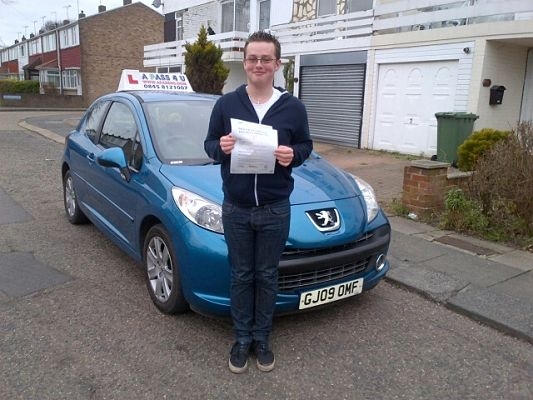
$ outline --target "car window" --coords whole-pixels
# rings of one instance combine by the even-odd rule
[[[203,162],[208,158],[204,149],[204,140],[207,133],[210,115],[215,101],[207,100],[197,100],[193,101],[166,101],[145,103],[144,107],[150,129],[151,138],[159,158],[165,163],[178,164],[187,164]]]
[[[142,158],[142,148],[140,142],[138,128],[133,114],[130,108],[124,104],[119,102],[114,102],[111,106],[104,123],[99,143],[105,148],[118,147],[123,149],[129,165],[135,169],[139,169]]]
[[[96,103],[95,103],[89,112],[83,129],[85,133],[94,144],[97,140],[98,131],[100,124],[104,116],[110,101],[101,101]]]

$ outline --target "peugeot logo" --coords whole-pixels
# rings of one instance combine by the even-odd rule
[[[306,211],[306,214],[319,231],[324,232],[328,231],[332,231],[338,229],[340,225],[340,218],[337,209],[333,208],[326,208],[328,209],[323,209]]]

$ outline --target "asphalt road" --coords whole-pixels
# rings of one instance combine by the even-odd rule
[[[0,225],[0,261],[19,253],[30,266],[35,264],[64,278],[31,294],[17,296],[0,293],[0,399],[324,399],[533,399],[533,346],[477,323],[414,294],[384,282],[371,292],[322,310],[276,319],[272,343],[277,359],[275,371],[261,374],[253,364],[246,374],[236,376],[227,369],[227,358],[232,339],[231,326],[225,321],[210,319],[191,312],[180,316],[166,316],[158,312],[151,302],[145,287],[142,270],[91,225],[71,226],[64,217],[60,172],[61,145],[3,122],[0,126],[0,190],[30,215],[24,220]]]

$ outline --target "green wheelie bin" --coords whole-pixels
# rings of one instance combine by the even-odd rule
[[[439,112],[435,114],[437,121],[437,155],[431,158],[443,162],[447,162],[456,168],[457,162],[457,153],[458,147],[471,135],[475,120],[479,118],[476,114],[463,112]]]

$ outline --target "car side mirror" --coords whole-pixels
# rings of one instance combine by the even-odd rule
[[[97,163],[104,167],[118,168],[120,171],[123,178],[128,182],[129,182],[131,178],[131,174],[127,164],[125,154],[122,148],[118,147],[114,147],[103,150],[97,158]]]

